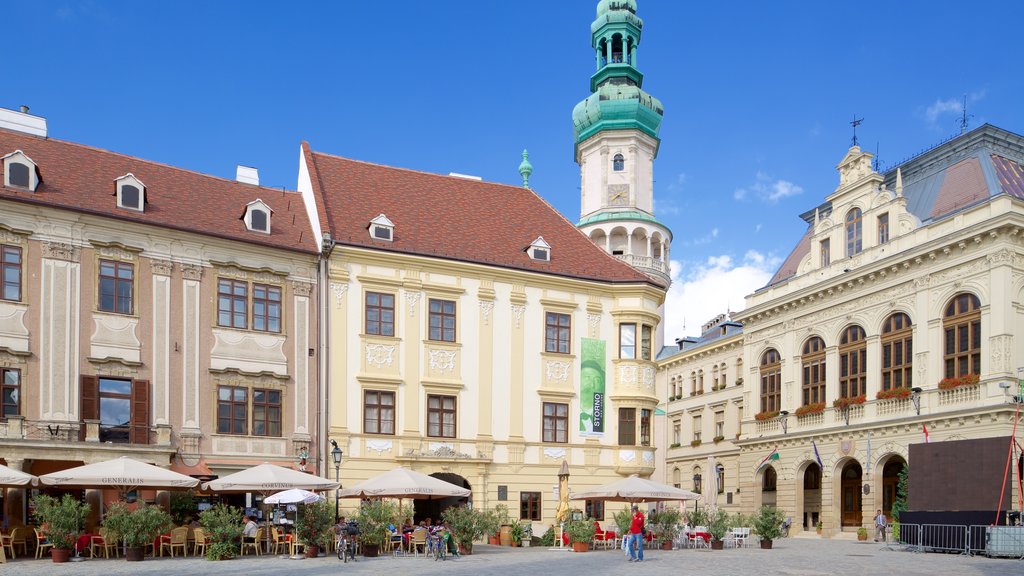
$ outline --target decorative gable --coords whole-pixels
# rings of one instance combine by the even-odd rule
[[[115,194],[117,198],[117,207],[122,208],[140,211],[144,211],[145,199],[145,185],[130,172],[116,179],[115,180]]]
[[[368,228],[371,239],[382,241],[393,241],[394,233],[394,223],[387,218],[382,212],[370,221]]]
[[[260,199],[258,199],[247,204],[245,213],[243,217],[247,230],[269,234],[271,233],[271,217],[274,211]]]
[[[551,258],[551,246],[546,242],[542,236],[538,236],[538,238],[532,242],[526,250],[532,260],[549,262]]]
[[[5,187],[18,188],[28,190],[34,192],[37,188],[40,181],[37,164],[20,150],[16,150],[2,158],[4,167],[4,178],[3,183]]]

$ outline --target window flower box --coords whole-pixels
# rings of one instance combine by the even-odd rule
[[[719,435],[721,436],[716,436],[713,438],[713,442],[716,444],[724,440],[724,436],[723,436]]]
[[[673,443],[668,447],[671,449],[675,448],[679,448],[681,444],[679,443]]]
[[[902,387],[897,387],[886,390],[882,390],[877,393],[876,398],[881,400],[888,399],[907,399],[911,394],[910,388]]]
[[[700,439],[695,439],[691,441],[691,447],[698,447],[702,443]]]
[[[959,377],[944,378],[939,382],[938,387],[941,390],[949,390],[964,386],[977,386],[980,382],[980,377],[976,374],[967,374]]]
[[[794,414],[798,417],[824,412],[826,406],[824,402],[819,402],[817,403],[812,403],[801,406],[796,409]]]
[[[763,421],[770,420],[777,417],[780,411],[774,410],[772,411],[765,411],[755,414],[755,420],[759,421]]]
[[[854,397],[842,397],[838,398],[833,401],[833,407],[837,409],[846,409],[854,405],[864,404],[866,400],[866,396],[862,394]]]

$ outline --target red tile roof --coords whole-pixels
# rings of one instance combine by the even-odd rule
[[[0,129],[0,157],[21,149],[37,165],[41,181],[35,193],[0,185],[0,199],[42,205],[261,245],[316,254],[320,243],[314,238],[300,193],[250,185],[186,170],[83,145]],[[144,212],[117,208],[114,180],[130,172],[146,185]],[[271,234],[247,231],[243,219],[246,205],[259,198],[272,209]]]
[[[308,143],[303,143],[303,151],[319,206],[326,214],[332,239],[340,244],[407,253],[597,281],[660,284],[602,250],[537,194],[526,188],[402,169],[347,159],[310,150]],[[383,212],[395,225],[393,242],[372,240],[367,229],[371,220]],[[525,250],[540,235],[551,245],[551,261],[545,262],[532,260]]]
[[[930,217],[935,218],[945,215],[955,210],[990,197],[990,193],[978,157],[969,157],[947,168],[943,182],[931,211]]]
[[[780,267],[773,276],[766,286],[771,286],[796,275],[800,263],[806,255],[810,252],[811,246],[811,239],[813,235],[813,227],[807,229],[807,230],[798,243]]]

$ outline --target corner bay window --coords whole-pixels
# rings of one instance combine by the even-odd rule
[[[456,438],[456,398],[452,396],[428,395],[427,400],[427,436],[433,437]]]
[[[619,408],[618,437],[618,443],[622,446],[636,446],[636,408]]]
[[[571,323],[570,315],[558,313],[546,312],[546,319],[545,342],[545,351],[552,353],[561,353],[566,354],[570,353]]]
[[[568,443],[568,404],[560,403],[553,403],[545,402],[543,405],[543,442],[562,443]]]
[[[395,392],[375,391],[364,391],[364,433],[393,435],[395,418]]]
[[[640,446],[651,446],[651,417],[652,411],[649,409],[640,409]]]
[[[122,314],[133,314],[134,265],[128,263],[105,260],[99,260],[99,297],[98,306],[100,311],[112,312]]]
[[[619,325],[620,332],[619,337],[620,348],[619,359],[636,359],[637,355],[636,344],[637,324],[633,323],[624,323]],[[651,360],[652,340],[653,327],[649,325],[641,325],[640,348],[640,358],[644,360]]]

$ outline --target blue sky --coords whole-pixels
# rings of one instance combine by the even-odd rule
[[[588,42],[597,0],[518,2],[474,0],[409,0],[345,3],[3,1],[5,28],[6,53],[0,107],[26,105],[49,120],[50,135],[233,179],[235,164],[257,166],[264,184],[295,188],[299,143],[306,139],[318,150],[369,161],[441,173],[458,172],[516,184],[521,150],[528,147],[534,168],[531,186],[574,222],[579,216],[579,174],[573,159],[571,110],[587,94],[595,60]],[[971,128],[987,122],[1024,134],[1024,87],[1018,38],[1024,2],[861,2],[851,8],[831,2],[693,2],[637,0],[645,26],[637,60],[648,90],[666,106],[655,181],[656,215],[673,229],[674,286],[669,297],[666,340],[693,333],[715,313],[743,308],[743,296],[764,284],[804,231],[798,214],[818,204],[839,182],[834,168],[849,146],[853,114],[865,119],[858,131],[863,147],[879,151],[883,166],[898,162],[958,132],[959,102],[966,94]]]

